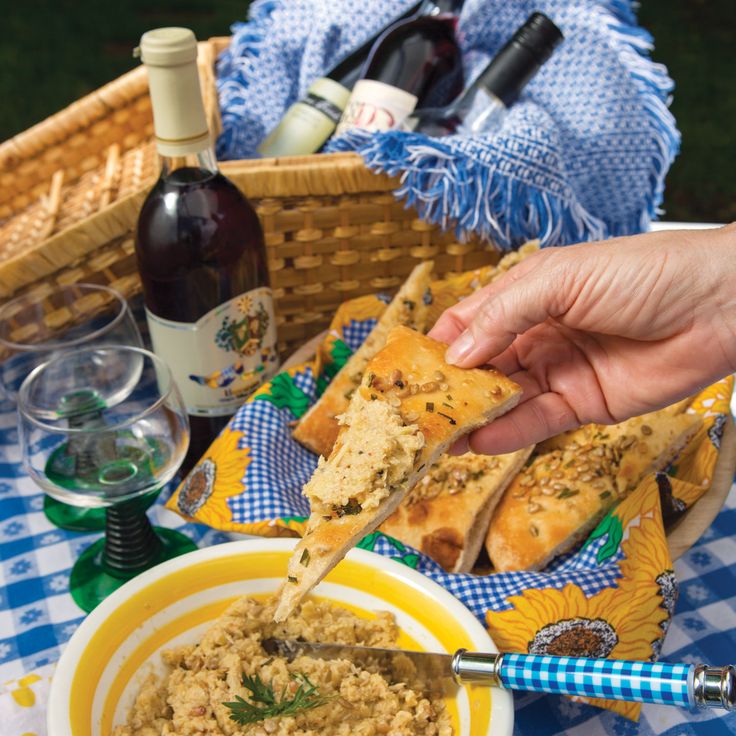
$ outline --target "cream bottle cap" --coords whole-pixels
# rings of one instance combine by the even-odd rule
[[[190,29],[173,27],[150,30],[143,34],[139,47],[134,51],[134,55],[139,56],[147,67],[158,152],[165,156],[180,156],[201,151],[211,144],[204,109],[196,61],[197,55],[197,42],[194,34]]]

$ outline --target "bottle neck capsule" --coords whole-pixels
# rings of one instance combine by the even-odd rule
[[[147,69],[157,149],[163,157],[176,158],[199,153],[212,146],[203,103],[197,64],[197,46],[193,31],[183,28],[159,28],[143,34],[138,52]]]

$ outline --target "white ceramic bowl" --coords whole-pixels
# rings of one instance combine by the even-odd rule
[[[162,673],[161,650],[176,644],[193,643],[234,598],[247,594],[275,592],[286,572],[286,564],[296,539],[255,539],[228,543],[198,550],[159,565],[128,582],[111,595],[86,618],[66,646],[53,678],[48,709],[48,736],[108,736],[115,724],[123,723],[144,676],[153,669]],[[391,610],[401,628],[401,647],[452,653],[460,647],[478,651],[498,651],[481,624],[464,606],[440,586],[408,567],[372,552],[354,548],[315,590],[314,594],[341,604],[368,618],[373,610]],[[462,688],[448,705],[455,720],[455,732],[464,736],[511,736],[513,723],[512,696],[506,691],[477,686]]]

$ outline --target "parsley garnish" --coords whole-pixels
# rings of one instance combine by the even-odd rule
[[[300,683],[291,700],[286,699],[286,686],[282,691],[278,700],[272,684],[265,684],[257,673],[255,676],[242,675],[242,684],[250,693],[251,703],[236,694],[236,701],[222,703],[231,710],[230,718],[239,725],[245,725],[258,722],[267,719],[287,715],[292,715],[300,711],[316,708],[330,701],[332,696],[319,695],[316,687],[305,674],[297,673],[291,675],[292,679]]]
[[[563,488],[558,495],[558,499],[563,499],[572,497],[578,495],[579,490],[575,490],[568,488]]]
[[[358,503],[356,499],[350,498],[348,503],[341,506],[333,505],[331,510],[340,518],[346,515],[356,515],[362,511],[362,507],[360,503]],[[376,474],[380,475],[382,471],[381,471]]]

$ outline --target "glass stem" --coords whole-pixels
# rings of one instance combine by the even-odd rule
[[[155,563],[160,555],[162,545],[147,516],[146,509],[137,499],[109,507],[106,516],[106,532],[103,556],[103,565],[110,574],[117,577],[128,578]]]

